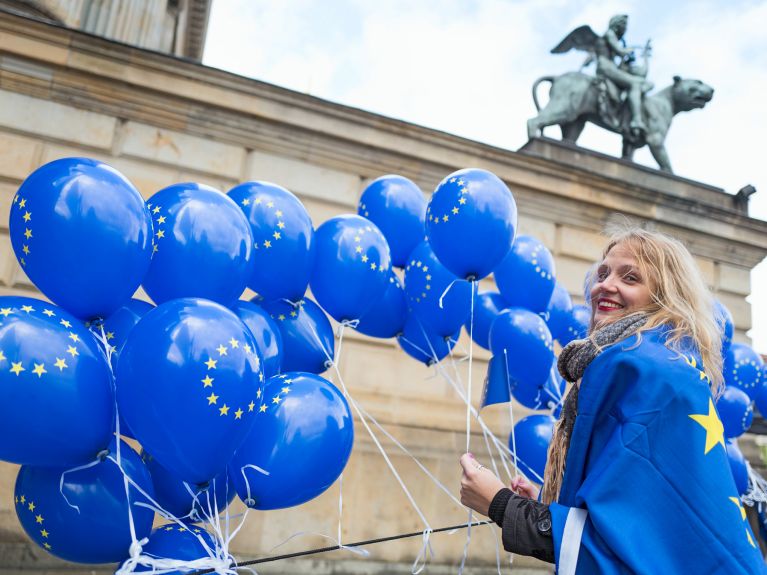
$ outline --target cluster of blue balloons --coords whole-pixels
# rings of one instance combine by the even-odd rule
[[[310,283],[326,311],[338,319],[358,319],[369,295],[388,288],[391,267],[389,247],[374,223],[357,215],[338,218],[315,230],[302,203],[286,189],[264,182],[247,182],[225,193],[198,183],[178,183],[159,191],[146,201],[126,178],[105,163],[83,158],[64,158],[40,167],[25,180],[14,197],[9,218],[13,249],[26,274],[52,303],[24,297],[0,297],[0,431],[6,439],[0,447],[0,459],[21,465],[14,494],[18,518],[31,538],[54,556],[82,563],[120,562],[128,558],[133,536],[151,539],[146,549],[169,549],[167,530],[151,531],[156,508],[189,523],[210,521],[237,496],[253,508],[272,509],[297,505],[323,493],[342,472],[350,456],[354,435],[349,403],[332,384],[320,376],[334,359],[334,335],[325,310],[304,296]],[[155,304],[132,299],[140,285]],[[240,299],[247,287],[259,294],[251,302]],[[118,436],[134,439],[141,449],[141,455]],[[341,280],[352,287],[334,289],[331,279]],[[182,555],[181,542],[169,544]]]
[[[755,406],[763,416],[767,416],[767,369],[760,355],[747,344],[733,342],[734,327],[731,313],[721,302],[716,301],[716,318],[721,328],[723,339],[722,349],[723,357],[723,372],[725,388],[717,400],[716,407],[723,426],[726,440],[726,450],[735,481],[740,495],[745,494],[749,488],[747,463],[738,446],[737,438],[744,434],[752,425]]]

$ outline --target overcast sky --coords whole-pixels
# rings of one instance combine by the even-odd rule
[[[649,78],[659,89],[669,84],[674,74],[705,81],[717,91],[707,108],[676,116],[666,144],[676,174],[723,188],[732,193],[750,183],[759,191],[751,200],[750,216],[767,220],[767,96],[767,2],[702,0],[670,2],[657,0],[584,2],[569,0],[214,0],[204,55],[205,64],[344,104],[515,151],[527,141],[525,121],[536,113],[529,92],[536,77],[578,69],[584,54],[550,55],[549,50],[574,28],[585,23],[601,34],[612,14],[629,13],[628,44],[642,44],[651,37],[654,49]],[[764,261],[752,274],[753,339],[756,350],[767,354],[767,265]],[[593,127],[587,128],[578,143],[616,156],[620,150],[619,137]],[[652,167],[657,166],[645,148],[634,159]],[[546,133],[558,137],[556,128]]]

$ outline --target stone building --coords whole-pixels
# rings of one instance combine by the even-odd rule
[[[17,186],[34,168],[59,157],[85,156],[103,160],[125,174],[146,197],[174,182],[199,181],[225,191],[239,182],[256,179],[277,182],[300,196],[316,225],[337,214],[354,212],[361,189],[371,180],[386,173],[404,174],[428,193],[448,173],[464,167],[484,167],[501,177],[514,193],[520,213],[519,231],[542,239],[555,256],[558,277],[577,301],[582,301],[582,279],[604,243],[599,231],[618,214],[652,225],[683,240],[695,256],[709,285],[734,316],[739,341],[751,326],[749,271],[767,255],[767,222],[754,220],[723,190],[550,140],[532,140],[519,151],[508,151],[337,104],[199,65],[209,2],[149,0],[126,3],[75,1],[28,2],[0,0],[0,213],[7,214]],[[445,377],[405,356],[393,341],[382,341],[347,332],[339,367],[353,396],[454,494],[458,486],[457,456],[465,449],[465,406]],[[342,540],[347,542],[422,530],[424,526],[363,428],[358,425],[355,449],[343,482]],[[338,483],[324,495],[300,507],[279,512],[251,512],[232,550],[241,559],[268,555],[273,547],[297,531],[337,535],[340,491]],[[0,462],[0,573],[111,573],[111,567],[96,568],[65,564],[33,545],[23,533],[14,512],[12,492],[17,466]],[[261,573],[407,573],[422,544],[418,538],[371,547],[370,559],[344,552],[259,566]],[[411,459],[380,435],[395,466],[432,528],[464,523],[467,514],[425,476]],[[11,251],[6,218],[0,222],[0,293],[42,297],[27,279]],[[436,534],[431,538],[437,554],[429,573],[452,573],[461,557],[466,534]],[[473,530],[469,559],[470,573],[495,573],[495,540],[487,526]],[[507,406],[483,410],[484,419],[499,438],[507,438],[510,424]],[[475,347],[472,375],[474,405],[478,402],[488,354]],[[279,553],[329,545],[327,540],[305,534],[279,549]],[[513,564],[519,573],[549,572],[544,563],[517,557]],[[474,424],[471,449],[480,455],[487,452],[482,434]],[[467,361],[445,368],[468,384]],[[743,449],[755,464],[758,460],[756,444],[746,439]],[[113,12],[118,5],[131,6],[126,15]],[[469,344],[465,335],[459,347],[464,356]],[[514,405],[517,420],[526,411]]]

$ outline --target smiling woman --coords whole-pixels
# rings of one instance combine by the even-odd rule
[[[488,516],[501,527],[505,549],[556,563],[560,574],[647,572],[765,573],[765,565],[756,546],[728,464],[722,424],[715,411],[714,400],[722,386],[721,334],[715,320],[713,300],[691,255],[679,241],[655,232],[632,228],[613,236],[605,249],[591,289],[592,315],[589,336],[566,345],[558,360],[559,371],[571,385],[550,445],[541,497],[530,483],[515,480],[509,490],[470,454],[462,456],[461,502]]]

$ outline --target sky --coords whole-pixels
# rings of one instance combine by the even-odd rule
[[[214,0],[202,63],[321,98],[515,151],[527,141],[526,120],[535,115],[530,89],[537,77],[577,70],[585,58],[579,51],[557,56],[548,52],[573,29],[586,23],[601,35],[613,14],[629,14],[627,43],[642,46],[651,37],[653,50],[648,78],[660,89],[671,83],[673,75],[700,79],[716,90],[707,108],[677,115],[665,142],[676,174],[735,192],[748,183],[757,187],[749,208],[750,216],[767,221],[767,151],[763,133],[767,128],[767,33],[767,1],[732,0],[660,1],[605,0],[600,2],[564,0]],[[752,273],[752,337],[754,349],[767,355],[767,264],[764,260]],[[620,137],[595,127],[586,127],[578,145],[619,156]],[[635,161],[656,168],[656,164],[645,147],[635,155]],[[560,137],[555,126],[545,134]]]

